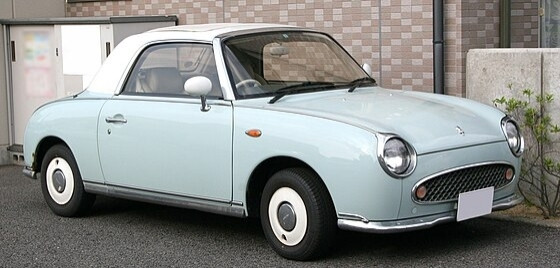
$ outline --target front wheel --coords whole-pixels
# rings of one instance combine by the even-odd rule
[[[65,145],[55,145],[48,150],[43,159],[41,170],[41,186],[43,195],[47,204],[54,213],[61,216],[69,217],[76,216],[85,212],[90,209],[94,202],[95,196],[84,191],[82,179],[75,160],[70,150]]]
[[[286,258],[296,260],[310,260],[326,254],[334,240],[337,228],[335,211],[329,194],[317,175],[307,169],[299,168],[293,168],[280,171],[273,175],[267,183],[263,191],[260,208],[260,212],[262,227],[266,237],[274,250],[280,255]]]

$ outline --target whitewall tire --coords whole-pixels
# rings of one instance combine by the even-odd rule
[[[336,222],[336,216],[332,200],[325,186],[321,180],[313,171],[302,168],[291,168],[277,172],[269,179],[264,188],[261,199],[260,214],[263,231],[269,243],[278,254],[286,258],[296,260],[311,260],[326,254],[333,243],[337,229]]]
[[[64,145],[59,144],[50,148],[46,153],[42,162],[40,175],[42,192],[45,200],[50,209],[57,215],[69,217],[76,216],[89,210],[93,204],[95,199],[95,195],[84,192],[83,182],[74,157],[71,151]]]

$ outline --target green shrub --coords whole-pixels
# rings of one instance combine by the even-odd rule
[[[527,201],[538,207],[546,218],[559,216],[560,212],[560,143],[559,137],[560,127],[552,122],[549,110],[554,100],[554,94],[536,94],[530,89],[524,89],[520,98],[513,97],[509,98],[503,97],[494,100],[493,103],[498,107],[504,108],[506,113],[518,120],[525,140],[525,151],[524,151],[519,184],[520,193],[524,196]],[[512,91],[512,84],[507,86]]]

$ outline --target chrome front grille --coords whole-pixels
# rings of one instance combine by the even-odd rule
[[[506,186],[509,182],[505,177],[506,170],[513,167],[506,164],[489,164],[485,165],[474,166],[455,170],[426,179],[422,181],[414,187],[414,190],[421,186],[425,186],[427,190],[425,197],[421,199],[417,199],[413,191],[413,196],[417,202],[423,203],[436,202],[444,202],[457,200],[460,193],[476,190],[492,186],[496,189]]]

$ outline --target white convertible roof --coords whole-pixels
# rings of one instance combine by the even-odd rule
[[[188,32],[205,33],[209,35],[217,36],[223,34],[236,31],[251,30],[255,29],[274,28],[287,28],[285,27],[295,28],[295,26],[276,24],[254,23],[215,23],[211,24],[200,24],[188,25],[174,26],[156,29],[149,31],[152,32]]]
[[[214,24],[206,24],[175,26],[156,29],[143,33],[131,36],[123,40],[115,49],[107,59],[88,88],[89,91],[103,93],[109,93],[113,94],[122,80],[128,67],[132,63],[137,52],[147,44],[154,42],[169,40],[187,40],[211,43],[216,37],[221,35],[239,31],[247,31],[263,29],[275,29],[298,28],[294,26],[275,24],[263,24],[253,23],[249,24],[237,23],[218,23]]]

